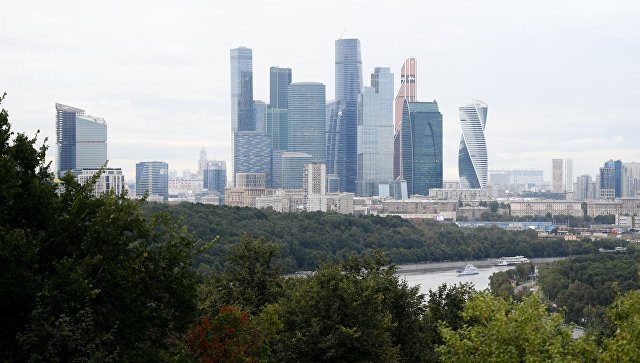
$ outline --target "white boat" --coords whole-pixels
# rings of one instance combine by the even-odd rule
[[[479,269],[474,266],[475,265],[469,264],[462,269],[457,271],[457,276],[459,276],[470,275],[479,274]]]
[[[526,257],[522,256],[515,256],[511,257],[502,257],[497,260],[496,265],[497,266],[506,266],[515,265],[523,263],[529,263],[529,261]]]

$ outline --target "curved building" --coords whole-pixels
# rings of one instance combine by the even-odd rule
[[[400,88],[395,99],[394,139],[393,170],[393,179],[403,179],[402,174],[402,158],[401,139],[402,135],[401,128],[404,104],[405,100],[409,102],[416,102],[417,84],[416,73],[417,67],[415,58],[408,58],[405,61],[401,69],[400,80]]]
[[[487,185],[488,173],[488,159],[486,142],[484,132],[486,121],[488,108],[487,104],[475,99],[472,103],[463,106],[459,108],[461,126],[463,131],[459,148],[459,156],[458,163],[459,169],[460,187],[464,189],[474,189],[483,188]]]

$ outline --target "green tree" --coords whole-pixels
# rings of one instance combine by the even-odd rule
[[[436,348],[443,362],[548,362],[552,361],[561,362],[579,361],[584,362],[596,361],[598,350],[591,342],[583,340],[573,341],[570,328],[564,327],[561,315],[547,313],[543,304],[539,303],[536,297],[530,297],[519,303],[507,300],[484,293],[476,293],[466,304],[463,315],[467,322],[466,326],[456,331],[444,325],[441,329],[445,344]]]
[[[600,360],[603,362],[636,362],[640,361],[640,323],[640,312],[638,308],[640,305],[640,291],[632,291],[617,299],[610,309],[610,314],[618,328],[614,336],[604,342],[604,350]]]
[[[195,311],[195,275],[189,269],[194,239],[167,217],[161,215],[149,221],[139,213],[139,203],[110,193],[97,198],[91,195],[93,184],[79,185],[69,173],[63,178],[64,190],[57,190],[45,158],[46,146],[34,149],[35,140],[18,133],[13,140],[6,110],[0,112],[0,218],[0,331],[0,361],[155,361],[166,360],[174,342],[186,331]]]

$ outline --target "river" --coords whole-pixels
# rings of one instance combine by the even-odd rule
[[[413,286],[420,285],[420,292],[428,296],[429,290],[435,290],[441,285],[445,283],[451,285],[463,282],[469,282],[473,284],[476,290],[483,290],[489,287],[489,278],[494,272],[503,271],[515,268],[515,266],[495,266],[495,260],[476,260],[478,261],[430,263],[398,266],[398,271],[396,275],[406,280],[409,286]],[[479,274],[462,276],[457,276],[456,269],[464,266],[469,263],[479,268]],[[562,258],[534,258],[530,261],[537,265],[552,262]]]

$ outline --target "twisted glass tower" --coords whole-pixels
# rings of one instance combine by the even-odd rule
[[[472,102],[459,108],[462,131],[463,131],[459,148],[459,158],[458,162],[460,182],[460,187],[464,189],[476,189],[483,188],[487,185],[488,165],[487,147],[484,132],[486,121],[488,108],[487,104],[477,100]]]

